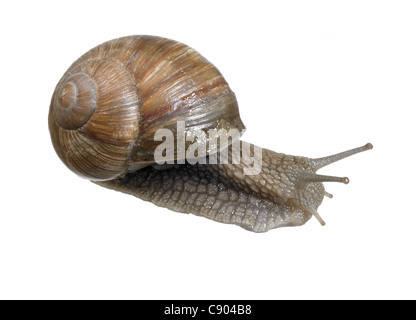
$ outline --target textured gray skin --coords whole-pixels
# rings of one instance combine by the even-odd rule
[[[251,176],[243,174],[243,169],[249,167],[244,164],[189,164],[166,166],[152,165],[115,180],[94,182],[99,185],[133,195],[146,201],[150,201],[158,206],[165,207],[177,212],[190,213],[208,218],[219,222],[238,225],[250,231],[263,232],[280,227],[302,225],[308,221],[321,203],[325,193],[322,182],[303,182],[303,174],[314,174],[317,170],[310,159],[303,157],[290,156],[264,149],[262,149],[262,169],[259,174]]]

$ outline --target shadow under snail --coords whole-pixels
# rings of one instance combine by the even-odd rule
[[[168,39],[152,36],[130,36],[106,42],[88,51],[70,66],[57,85],[52,98],[49,113],[49,128],[53,145],[58,155],[68,168],[77,174],[107,188],[117,190],[178,212],[191,213],[224,223],[235,224],[253,232],[264,232],[278,227],[303,225],[314,215],[323,226],[325,224],[316,210],[325,196],[332,197],[324,188],[323,183],[328,181],[348,183],[348,178],[320,175],[316,173],[322,167],[349,156],[372,148],[371,144],[330,156],[316,159],[287,155],[264,149],[260,152],[261,170],[255,174],[245,174],[251,163],[233,163],[234,147],[245,128],[240,118],[236,97],[219,71],[196,51],[184,44]],[[156,164],[155,151],[162,142],[154,137],[160,129],[167,129],[172,132],[175,139],[179,139],[178,123],[184,123],[185,137],[183,141],[185,149],[191,148],[196,139],[194,132],[237,132],[224,145],[217,143],[191,153],[191,157],[183,158],[184,153],[177,148],[172,151],[173,158],[166,164]],[[218,155],[224,150],[228,150],[228,162],[196,161]],[[243,155],[244,151],[237,148],[239,155]]]

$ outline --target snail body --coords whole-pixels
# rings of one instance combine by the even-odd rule
[[[324,225],[316,210],[326,194],[322,181],[334,181],[347,183],[349,179],[319,175],[315,172],[322,167],[347,156],[373,148],[370,144],[328,157],[318,159],[290,156],[264,149],[252,159],[262,162],[261,169],[255,174],[245,174],[251,163],[234,163],[232,156],[250,157],[250,148],[244,148],[244,142],[238,141],[245,128],[240,117],[236,97],[217,68],[190,47],[172,40],[151,36],[130,36],[109,41],[90,50],[73,63],[56,86],[52,99],[49,114],[49,127],[54,148],[66,166],[77,174],[104,187],[128,193],[174,211],[199,215],[219,222],[236,224],[250,231],[263,232],[277,227],[302,225],[314,215]],[[217,155],[226,150],[228,159],[225,163],[184,159],[183,154],[178,148],[172,149],[170,165],[160,165],[155,162],[155,151],[162,142],[154,137],[162,129],[172,131],[175,138],[179,137],[178,122],[183,122],[187,138],[196,132],[206,133],[223,131],[232,132],[229,145],[202,145],[195,157],[204,160]],[[194,138],[182,140],[185,149],[191,148]],[[236,152],[232,147],[237,144],[241,146]]]

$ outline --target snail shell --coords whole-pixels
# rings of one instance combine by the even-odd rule
[[[177,121],[185,121],[187,131],[198,129],[207,132],[211,129],[237,129],[239,133],[245,128],[240,118],[236,98],[218,69],[190,47],[172,40],[150,36],[131,36],[107,42],[89,51],[72,64],[57,85],[52,98],[49,116],[49,126],[54,147],[61,160],[75,173],[90,180],[107,180],[124,175],[154,162],[154,150],[160,142],[153,140],[157,130],[164,128],[176,132]],[[186,141],[186,148],[191,144]]]
[[[58,155],[68,168],[77,174],[104,187],[124,192],[175,211],[199,215],[219,222],[235,224],[251,231],[262,232],[278,227],[302,225],[314,215],[324,225],[317,209],[325,196],[332,197],[324,188],[323,181],[348,183],[348,178],[319,175],[316,171],[329,164],[349,156],[373,148],[370,144],[326,157],[315,159],[287,155],[264,149],[252,159],[262,162],[261,170],[253,175],[245,175],[250,163],[232,163],[233,145],[206,150],[207,154],[228,150],[229,162],[224,164],[182,163],[176,147],[174,153],[175,164],[171,166],[157,165],[154,159],[154,153],[160,142],[155,140],[155,133],[160,129],[168,129],[176,135],[178,120],[186,123],[186,133],[201,130],[207,134],[213,129],[234,132],[233,139],[241,136],[244,126],[240,118],[236,97],[219,71],[196,51],[182,43],[154,36],[131,36],[106,42],[89,51],[72,64],[57,85],[52,98],[49,114],[49,127],[53,145]],[[242,148],[241,156],[249,156],[251,150]],[[185,140],[185,150],[191,145],[191,141]]]

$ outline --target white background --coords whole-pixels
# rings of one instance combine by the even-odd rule
[[[416,104],[416,3],[408,1],[76,1],[67,4],[56,1],[22,1],[4,2],[0,5],[1,59],[1,129],[0,274],[0,298],[115,299],[383,299],[416,298],[415,248],[416,240],[414,121],[413,111]],[[375,149],[325,168],[320,173],[349,176],[350,185],[325,184],[335,198],[325,199],[318,211],[328,224],[322,228],[314,218],[303,227],[277,229],[261,234],[251,233],[233,225],[224,225],[199,217],[171,212],[130,196],[101,188],[72,174],[58,159],[51,144],[47,124],[48,107],[55,85],[72,62],[89,49],[107,40],[131,34],[159,35],[181,41],[196,49],[219,68],[238,97],[241,116],[247,128],[245,140],[283,153],[319,157],[372,142]]]

